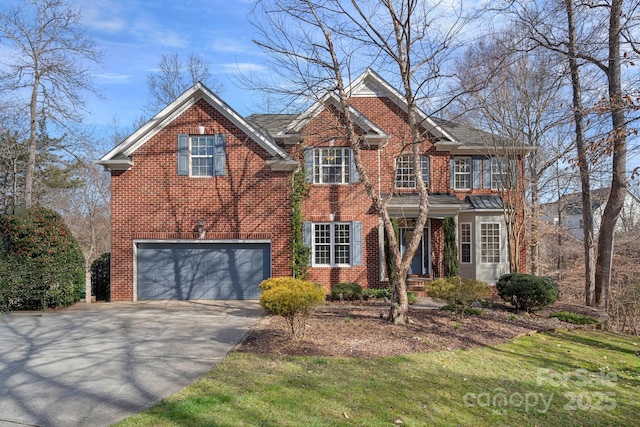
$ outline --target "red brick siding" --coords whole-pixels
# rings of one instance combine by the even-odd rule
[[[270,239],[272,254],[272,276],[291,276],[290,235],[290,204],[291,174],[286,172],[272,172],[265,162],[269,158],[269,154],[205,101],[200,100],[142,146],[132,156],[134,164],[130,171],[112,173],[112,252],[111,297],[113,301],[129,301],[133,299],[133,239],[151,238],[158,239],[195,238],[194,230],[199,220],[204,219],[207,239]],[[205,125],[205,134],[226,134],[227,169],[226,175],[212,178],[195,178],[177,175],[177,135],[182,133],[197,134],[199,125]]]

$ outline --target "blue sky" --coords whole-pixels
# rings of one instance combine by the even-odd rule
[[[110,128],[115,116],[123,128],[131,127],[131,123],[141,115],[141,110],[148,100],[146,78],[156,68],[162,54],[175,52],[185,59],[192,53],[199,55],[209,64],[213,79],[223,86],[221,97],[242,115],[261,111],[261,107],[255,100],[255,94],[239,88],[235,77],[240,73],[262,73],[267,71],[258,48],[251,42],[256,33],[247,15],[252,10],[252,0],[71,0],[72,5],[81,7],[85,27],[96,44],[104,53],[104,67],[96,71],[95,82],[106,99],[91,98],[89,102],[92,113],[88,118],[87,124],[94,124],[100,129]]]

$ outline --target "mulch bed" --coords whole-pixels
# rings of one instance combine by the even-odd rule
[[[489,309],[485,308],[482,315],[459,317],[453,312],[410,308],[411,323],[407,325],[394,325],[385,320],[389,307],[379,306],[358,306],[333,304],[316,308],[308,318],[304,338],[296,341],[291,340],[285,328],[284,319],[278,316],[264,317],[235,350],[241,352],[277,355],[356,357],[363,358],[474,348],[502,343],[527,334],[556,329],[570,329],[576,326],[548,316],[552,313],[564,310],[598,317],[592,308],[568,304],[556,303],[535,314],[515,313],[508,307],[497,305]]]

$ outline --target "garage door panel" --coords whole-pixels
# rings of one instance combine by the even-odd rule
[[[181,300],[198,299],[259,299],[258,283],[270,275],[270,244],[234,243],[199,244],[195,243],[139,243],[137,251],[137,275],[138,299],[177,299]]]

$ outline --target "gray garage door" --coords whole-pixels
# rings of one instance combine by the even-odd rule
[[[271,261],[269,243],[137,243],[137,300],[189,300],[206,299],[229,300],[259,299],[258,284],[264,279],[269,277]]]

